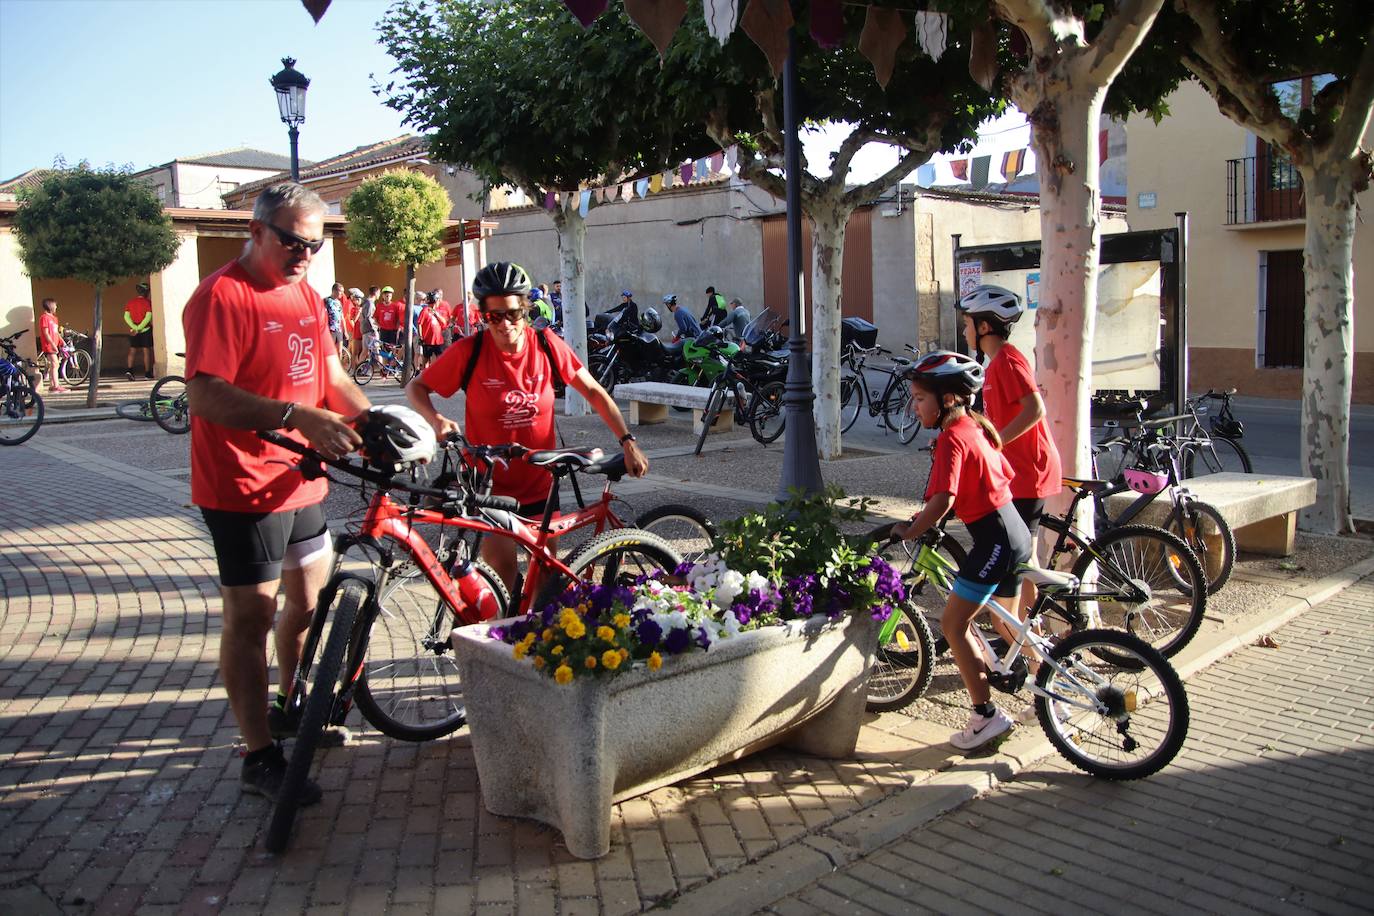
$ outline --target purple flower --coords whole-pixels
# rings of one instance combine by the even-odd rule
[[[691,561],[683,561],[674,569],[673,574],[676,577],[685,577],[690,574],[696,564]]]
[[[674,655],[682,653],[690,646],[691,641],[691,637],[689,633],[686,629],[675,628],[670,630],[663,642],[663,646],[669,653]]]
[[[647,617],[638,624],[636,631],[636,636],[641,644],[649,648],[656,648],[663,636],[662,626]]]
[[[791,603],[793,615],[798,618],[805,618],[811,616],[814,612],[813,607],[819,582],[815,573],[809,573],[803,575],[790,578],[784,583],[783,594]]]
[[[874,585],[874,591],[877,596],[890,599],[897,602],[905,600],[905,589],[899,573],[881,557],[876,555],[870,558],[868,572],[876,573],[877,578]]]
[[[881,622],[887,620],[893,611],[892,605],[885,603],[881,603],[871,607],[871,615],[874,620]]]
[[[826,616],[833,620],[838,618],[850,608],[851,596],[847,590],[835,584],[828,595],[826,607]]]
[[[494,627],[489,630],[489,638],[500,641],[505,641],[507,636],[507,631],[505,627]]]
[[[710,637],[705,627],[699,627],[697,630],[695,640],[698,646],[703,649],[708,649],[711,643]]]

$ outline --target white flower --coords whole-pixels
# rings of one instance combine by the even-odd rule
[[[742,625],[736,616],[733,611],[727,611],[721,619],[721,632],[727,636],[736,636],[740,631]]]
[[[745,581],[744,575],[734,570],[726,570],[721,576],[714,593],[715,602],[722,608],[729,608],[735,599],[742,591]]]
[[[770,584],[768,579],[756,571],[750,571],[745,578],[745,590],[748,592],[757,591],[761,593],[766,593]]]

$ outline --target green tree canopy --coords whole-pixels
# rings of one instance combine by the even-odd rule
[[[412,267],[439,259],[443,254],[442,235],[452,204],[447,192],[436,180],[418,172],[397,170],[366,180],[345,199],[343,207],[347,219],[347,239],[349,247],[390,265]]]

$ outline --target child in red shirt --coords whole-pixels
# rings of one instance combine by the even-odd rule
[[[420,338],[421,350],[418,368],[424,368],[443,352],[445,323],[438,313],[431,294],[425,301],[417,319],[417,330]]]
[[[60,385],[58,372],[60,351],[62,340],[59,322],[56,316],[57,303],[55,299],[46,298],[41,301],[42,313],[39,320],[39,341],[41,351],[45,358],[49,372],[49,393],[61,393],[69,390]]]
[[[973,619],[994,595],[1006,608],[1012,608],[1022,582],[1019,568],[1030,555],[1030,535],[1013,506],[1010,484],[1013,472],[1002,452],[998,433],[985,418],[970,409],[972,398],[983,386],[983,368],[969,357],[948,351],[936,351],[918,360],[907,373],[918,417],[925,428],[940,428],[924,509],[907,525],[894,525],[892,536],[907,539],[919,537],[941,520],[952,507],[974,541],[959,571],[940,623],[974,707],[968,726],[950,737],[951,745],[966,751],[980,746],[1011,728],[1012,720],[992,704],[987,671],[970,628]]]

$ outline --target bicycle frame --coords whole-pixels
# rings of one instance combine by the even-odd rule
[[[1078,489],[1075,493],[1069,507],[1063,515],[1046,515],[1042,517],[1041,525],[1056,534],[1046,567],[1051,569],[1055,568],[1058,558],[1068,550],[1070,540],[1080,550],[1090,554],[1102,565],[1116,570],[1116,564],[1107,556],[1098,551],[1094,542],[1072,524],[1079,503],[1089,495],[1086,490]],[[1095,601],[1101,603],[1138,603],[1149,598],[1128,576],[1122,575],[1121,579],[1129,585],[1130,593],[1090,591],[1076,591],[1074,597],[1080,601]]]

